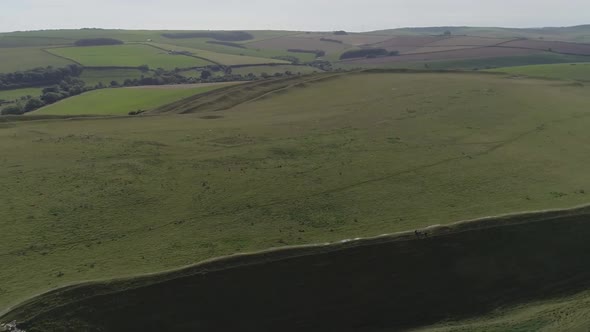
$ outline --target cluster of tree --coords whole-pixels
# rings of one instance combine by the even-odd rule
[[[271,58],[279,60],[287,61],[291,62],[293,64],[300,64],[300,62],[299,58],[292,56],[275,56]]]
[[[336,31],[332,34],[337,35],[347,35],[349,34],[345,31],[341,30],[337,31]]]
[[[112,45],[120,45],[125,43],[123,41],[111,38],[93,38],[89,39],[81,39],[73,43],[77,46],[93,46]]]
[[[208,31],[206,32],[192,32],[170,33],[165,33],[161,35],[164,37],[174,39],[199,38],[209,38],[221,41],[241,41],[250,40],[255,37],[249,33],[242,31]]]
[[[19,99],[15,104],[2,109],[1,115],[19,115],[30,112],[63,99],[80,94],[91,89],[86,87],[84,82],[75,78],[68,77],[58,84],[42,89],[42,94],[38,97],[26,96]]]
[[[315,54],[316,57],[321,57],[325,56],[326,52],[322,50],[315,50],[297,49],[289,49],[286,51],[296,53],[300,53]]]
[[[365,49],[351,50],[343,53],[340,57],[341,60],[355,58],[370,58],[382,56],[393,55],[397,55],[392,53],[391,53],[385,49],[379,48],[367,48]]]
[[[4,90],[47,85],[57,84],[69,77],[77,77],[82,73],[83,67],[74,64],[72,64],[65,67],[57,68],[50,66],[43,68],[36,68],[31,70],[14,72],[15,73],[0,74],[0,90]]]
[[[245,49],[246,47],[240,44],[235,43],[231,42],[223,41],[207,41],[207,43],[214,44],[215,44],[232,47],[239,48],[241,48]]]
[[[332,63],[328,61],[322,60],[316,60],[307,64],[312,67],[317,68],[323,71],[331,71],[333,70]]]
[[[326,42],[330,42],[334,43],[343,44],[343,41],[334,39],[326,38],[322,38],[319,40]]]

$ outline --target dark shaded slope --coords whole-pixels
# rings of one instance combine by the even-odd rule
[[[421,232],[338,244],[330,246],[286,249],[254,255],[230,257],[172,273],[121,281],[81,285],[52,292],[32,300],[9,313],[3,320],[17,319],[27,331],[313,331],[371,331],[383,329],[399,330],[429,324],[447,319],[459,319],[482,314],[499,307],[575,293],[590,286],[590,212],[588,208],[576,210],[523,215],[491,219],[436,228]]]

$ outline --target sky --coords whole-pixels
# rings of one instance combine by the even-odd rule
[[[289,30],[322,31],[344,30],[349,31],[368,31],[404,27],[433,26],[487,26],[520,27],[565,26],[590,24],[590,0],[368,0],[150,0],[0,0],[0,31],[52,29],[94,27],[99,28],[143,29],[248,30]]]

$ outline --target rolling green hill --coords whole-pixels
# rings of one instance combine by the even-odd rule
[[[581,143],[589,138],[590,88],[539,80],[513,80],[501,75],[468,74],[367,72],[328,74],[257,82],[217,90],[158,110],[160,116],[96,119],[7,122],[0,123],[1,172],[0,221],[5,241],[0,242],[0,264],[11,269],[0,269],[0,308],[5,308],[42,291],[75,282],[166,270],[233,253],[378,235],[495,214],[571,206],[587,203],[590,177],[584,170],[590,160]]]

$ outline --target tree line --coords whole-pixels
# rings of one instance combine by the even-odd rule
[[[0,90],[7,90],[30,87],[34,87],[46,85],[58,84],[66,78],[69,77],[78,77],[82,72],[83,69],[80,65],[72,64],[65,67],[57,68],[52,66],[35,68],[30,70],[13,72],[13,73],[0,74]]]
[[[221,41],[242,41],[254,39],[254,36],[249,33],[242,31],[210,31],[206,32],[190,32],[170,33],[166,33],[162,34],[163,37],[168,38],[175,39],[198,38],[209,38]]]
[[[286,51],[296,53],[304,53],[313,54],[317,57],[320,57],[325,56],[326,52],[322,50],[316,50],[298,49],[289,49]]]
[[[350,50],[345,52],[341,54],[340,59],[342,60],[346,59],[359,58],[373,58],[383,56],[395,56],[399,55],[399,51],[388,51],[382,48],[365,48],[367,49]]]

